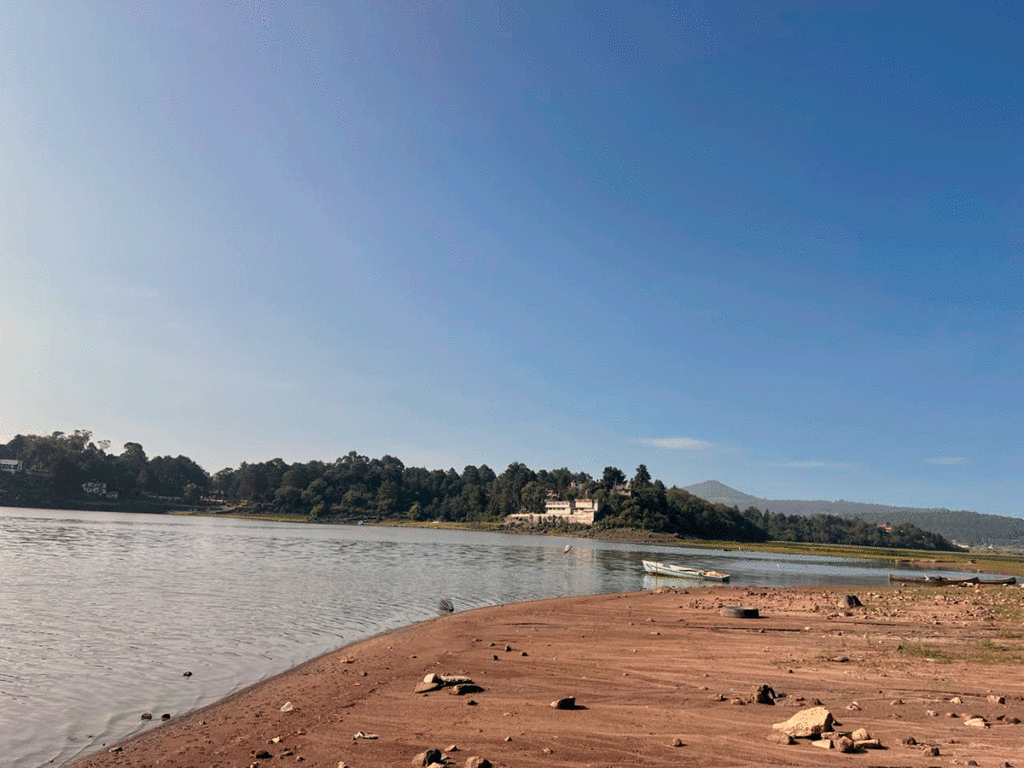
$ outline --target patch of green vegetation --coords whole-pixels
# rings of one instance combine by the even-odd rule
[[[995,642],[991,639],[985,638],[975,643],[973,647],[965,649],[963,661],[985,664],[1001,664],[1014,663],[1019,664],[1024,663],[1024,649],[1017,647],[1008,647]]]
[[[991,605],[990,609],[998,620],[1003,621],[1019,623],[1024,622],[1024,606],[1019,602],[1004,602],[1000,601]]]
[[[902,649],[902,653],[907,656],[914,658],[930,659],[943,662],[949,662],[954,660],[954,655],[948,651],[940,648],[931,643],[919,642],[908,642],[903,645]]]

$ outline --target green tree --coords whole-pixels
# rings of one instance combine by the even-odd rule
[[[651,484],[651,475],[646,465],[640,464],[637,468],[633,480],[633,484],[634,488],[641,488]]]

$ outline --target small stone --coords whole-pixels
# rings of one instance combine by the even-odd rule
[[[118,746],[117,746],[108,750],[109,753],[118,753],[122,751],[122,747]]]
[[[461,675],[443,675],[438,678],[444,685],[474,684],[474,682],[470,677]]]
[[[171,715],[169,713],[165,713],[161,715],[161,720],[165,721],[170,719]]]
[[[442,683],[438,682],[426,683],[428,682],[420,682],[415,687],[413,693],[426,693],[438,690],[444,687]]]
[[[764,704],[769,705],[774,705],[777,697],[773,688],[765,684],[753,688],[749,698],[750,703]]]
[[[342,761],[340,763],[339,761],[337,768],[350,768],[346,762]]]
[[[949,699],[950,703],[958,705],[963,703],[961,697],[957,696]]]
[[[184,672],[183,672],[182,676],[187,678],[192,676],[193,673],[190,671],[186,671]]]
[[[284,712],[288,712],[293,711],[294,705],[289,701],[280,707],[280,711]]]
[[[908,746],[913,746],[919,744],[913,736],[909,736],[901,739],[901,744]]]
[[[280,736],[275,736],[269,740],[269,743],[273,744],[277,744],[281,742],[282,740]]]
[[[780,731],[774,731],[767,736],[767,740],[776,743],[783,745],[791,745],[795,743],[795,740],[787,733]]]
[[[428,749],[412,758],[411,763],[414,768],[420,768],[435,763],[439,763],[443,759],[440,751],[436,749]]]
[[[971,717],[964,721],[965,726],[986,728],[989,727],[988,724],[983,717],[975,716],[976,717]]]
[[[684,742],[679,738],[677,737],[672,740],[671,745],[671,746],[676,747],[680,747],[684,746]]]
[[[738,698],[731,698],[728,702],[732,705],[744,705],[745,703],[742,699]]]
[[[931,746],[925,746],[922,751],[925,756],[931,757],[940,756],[940,751],[938,747],[933,745]]]
[[[975,760],[971,759],[966,760],[966,765],[971,766],[977,766],[978,764]]]
[[[865,739],[861,740],[855,740],[854,745],[856,749],[881,749],[882,747],[880,740],[876,739]]]
[[[478,756],[474,756],[467,759],[465,764],[465,768],[492,768],[492,765],[490,761],[484,758]],[[506,741],[511,740],[509,736]]]
[[[1005,722],[1009,724],[1020,724],[1020,719],[1016,717],[1012,716],[1005,718]]]
[[[833,740],[833,744],[838,751],[842,753],[848,753],[853,752],[855,748],[855,742],[847,736],[841,735],[839,737]]]
[[[499,656],[498,655],[494,655],[493,654],[492,659],[496,661],[499,660]]]
[[[556,709],[563,710],[572,710],[577,708],[575,697],[564,697],[551,702],[549,706]]]
[[[513,650],[511,646],[507,645],[504,647],[504,651],[506,652],[510,652]]]
[[[506,742],[510,742],[512,741],[512,737],[510,736],[506,736],[504,740]]]
[[[553,754],[553,750],[552,749],[548,747],[544,747],[542,750],[543,753],[547,755],[551,755]]]
[[[144,712],[141,716],[141,720],[150,720],[154,717],[153,716],[151,712]]]
[[[995,695],[988,695],[987,699],[990,703],[997,704],[1001,704],[999,705],[1005,704],[1005,699],[1003,696]]]
[[[859,728],[852,732],[850,736],[854,741],[861,741],[866,740],[871,738],[868,731],[863,728]]]
[[[822,740],[811,741],[812,745],[818,747],[826,749],[833,749],[834,747],[833,741],[829,739],[820,739]]]
[[[282,759],[285,757],[292,756],[295,754],[294,753],[291,749],[287,748],[280,753],[280,758]]]
[[[272,757],[271,753],[266,750],[261,750],[253,755],[257,760],[262,759],[268,759]]]
[[[926,716],[933,717],[939,716],[938,715],[938,713],[932,710],[926,710]]]
[[[846,710],[857,711],[862,710],[858,702],[854,701],[847,705]]]
[[[448,753],[459,751],[459,749],[457,745],[453,744],[451,744],[444,750],[447,754]]]
[[[423,679],[423,683],[433,684],[435,683],[444,685],[440,677],[435,673],[428,673]]]
[[[900,699],[895,699],[890,702],[891,705],[894,706],[902,705],[904,702]]]
[[[472,699],[470,699],[466,702],[467,706],[477,706],[478,702]]]
[[[464,695],[468,693],[476,693],[483,692],[483,689],[479,686],[473,683],[464,683],[453,686],[449,688],[449,694],[454,695]]]
[[[522,657],[527,657],[528,655],[528,653],[524,651],[520,653]]]

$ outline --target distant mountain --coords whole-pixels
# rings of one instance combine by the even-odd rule
[[[729,506],[737,506],[742,511],[750,506],[756,506],[764,500],[737,490],[715,480],[709,480],[682,489],[711,503],[719,503]]]
[[[1020,547],[1024,546],[1024,520],[1014,517],[985,514],[963,510],[957,511],[941,508],[923,508],[899,507],[842,500],[769,500],[741,492],[714,479],[683,488],[690,493],[708,501],[737,507],[742,511],[752,506],[762,511],[810,516],[825,514],[859,518],[878,524],[912,524],[924,530],[934,532],[959,543]]]

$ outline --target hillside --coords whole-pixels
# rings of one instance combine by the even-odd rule
[[[872,523],[897,525],[910,524],[961,543],[981,545],[1024,547],[1024,520],[1019,518],[940,508],[924,508],[902,507],[838,500],[782,500],[761,498],[737,490],[715,480],[710,480],[684,488],[689,492],[708,501],[737,507],[742,511],[752,506],[764,511],[789,515],[810,515],[827,514],[858,518]]]

